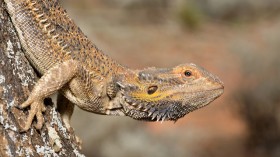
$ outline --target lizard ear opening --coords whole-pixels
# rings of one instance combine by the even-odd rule
[[[157,91],[158,87],[159,86],[154,85],[152,86],[150,86],[147,91],[147,92],[149,95],[153,94]]]

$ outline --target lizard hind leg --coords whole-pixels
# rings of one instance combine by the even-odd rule
[[[61,94],[59,93],[58,92],[57,103],[57,109],[58,111],[61,115],[63,121],[68,130],[70,129],[70,120],[74,110],[74,104],[71,102]]]
[[[41,129],[43,125],[44,121],[44,119],[42,113],[46,110],[44,104],[44,99],[54,93],[60,89],[74,77],[77,72],[77,65],[76,61],[72,60],[68,60],[66,61],[58,64],[49,69],[38,81],[34,87],[28,98],[24,103],[19,106],[21,108],[25,108],[29,106],[30,106],[30,109],[28,117],[24,127],[23,126],[23,131],[27,131],[31,126],[34,117],[38,118],[37,119],[36,129]]]

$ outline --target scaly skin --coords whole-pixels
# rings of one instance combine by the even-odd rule
[[[26,124],[24,124],[23,131],[27,131],[30,127],[35,116],[37,119],[36,129],[40,129],[44,122],[42,113],[46,110],[43,103],[43,99],[59,90],[59,100],[64,106],[60,108],[66,122],[68,122],[73,110],[72,103],[87,111],[99,114],[129,116],[135,119],[149,121],[162,120],[173,120],[175,121],[190,112],[207,105],[222,94],[224,87],[222,82],[215,76],[195,64],[184,64],[168,69],[149,68],[142,70],[135,70],[129,69],[119,64],[101,52],[83,33],[68,16],[66,12],[60,5],[57,0],[5,0],[9,14],[17,31],[22,45],[26,55],[32,65],[42,76],[38,81],[31,93],[29,97],[20,107],[23,108],[31,106]]]

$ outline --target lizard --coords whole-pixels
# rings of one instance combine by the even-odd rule
[[[4,0],[9,14],[19,37],[25,55],[30,63],[39,74],[40,78],[35,85],[27,99],[18,107],[22,109],[30,107],[26,121],[22,128],[23,132],[30,129],[35,118],[37,121],[35,125],[35,129],[41,129],[44,124],[44,119],[43,114],[46,109],[44,103],[44,99],[57,92],[59,105],[58,109],[65,123],[69,123],[75,105],[84,110],[97,114],[121,116],[128,116],[136,120],[153,121],[176,121],[188,113],[205,106],[223,94],[224,90],[224,84],[219,78],[198,65],[191,63],[186,63],[170,68],[158,68],[152,67],[141,69],[132,69],[122,65],[109,57],[92,42],[87,37],[68,15],[65,9],[60,5],[58,0]]]

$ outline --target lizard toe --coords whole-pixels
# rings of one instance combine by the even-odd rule
[[[31,108],[29,112],[29,114],[26,122],[24,127],[21,129],[24,131],[28,131],[31,126],[33,120],[36,115],[37,123],[35,127],[37,129],[41,129],[43,125],[44,121],[43,115],[42,112],[44,112],[46,109],[43,103],[43,100],[38,100],[40,101],[36,101],[30,104]]]
[[[17,107],[20,107],[18,108],[23,109],[31,105],[32,103],[33,102],[29,99],[27,100]]]
[[[37,124],[35,126],[36,129],[38,130],[42,128],[44,122],[44,118],[43,117],[42,112],[37,112],[36,115],[37,120]]]
[[[22,129],[23,132],[27,131],[27,129],[28,131],[31,126],[33,120],[36,113],[34,112],[29,112],[29,114],[27,118],[27,120]]]

